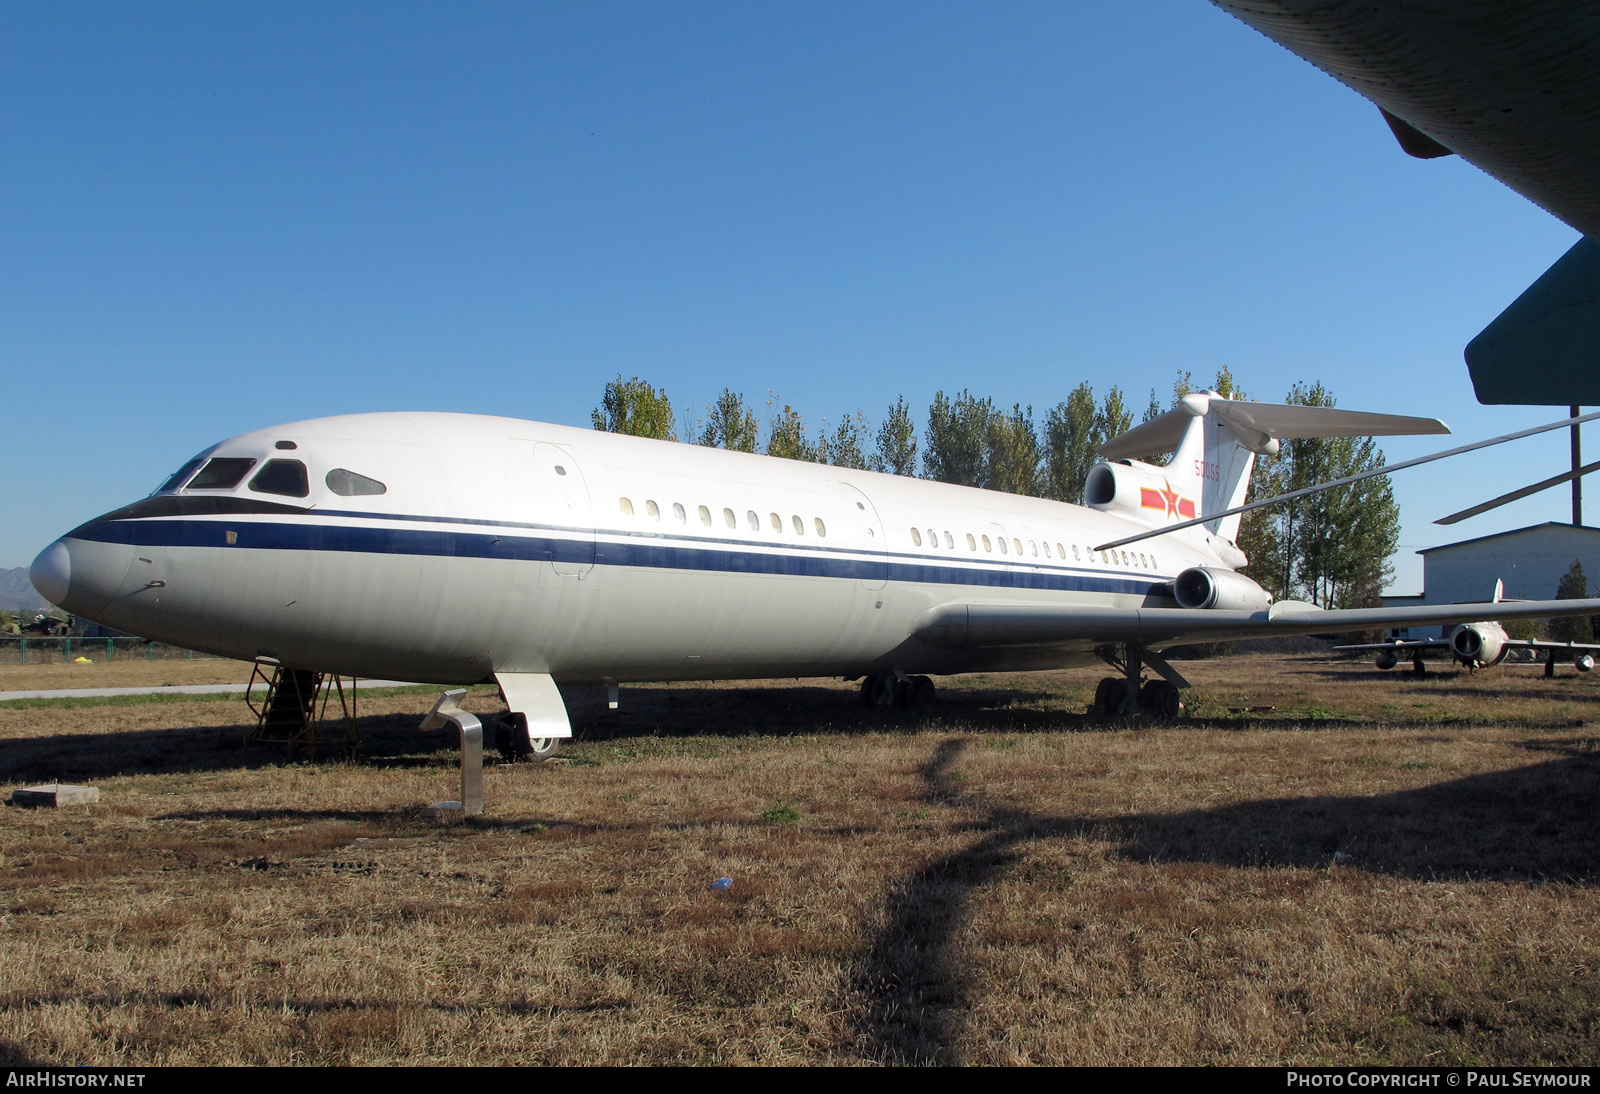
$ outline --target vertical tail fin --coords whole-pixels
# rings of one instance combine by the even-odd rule
[[[1183,396],[1176,408],[1100,446],[1099,454],[1117,464],[1101,464],[1092,470],[1086,494],[1090,506],[1115,509],[1152,527],[1226,510],[1244,503],[1256,455],[1277,453],[1280,439],[1446,433],[1448,429],[1436,419],[1341,410],[1324,407],[1230,401],[1214,391]],[[1234,543],[1237,538],[1241,515],[1234,514],[1175,534]],[[1165,468],[1139,462],[1130,457],[1172,451],[1173,458]]]

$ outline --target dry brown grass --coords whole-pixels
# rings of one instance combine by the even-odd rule
[[[131,656],[107,662],[100,653],[91,651],[92,663],[84,664],[57,661],[39,664],[0,664],[0,691],[184,685],[231,683],[243,684],[251,678],[251,663],[215,658],[175,659],[147,661]]]
[[[56,776],[101,787],[98,807],[0,813],[0,1063],[307,1063],[1596,1063],[1600,1026],[1596,729],[1585,725],[1600,681],[1523,669],[1415,680],[1312,659],[1249,657],[1190,666],[1200,718],[1173,728],[1133,728],[1082,717],[1098,672],[952,681],[938,716],[861,711],[849,686],[827,681],[624,689],[622,710],[608,715],[598,694],[571,697],[580,740],[559,763],[491,769],[486,816],[446,829],[420,820],[418,806],[456,794],[449,740],[413,732],[423,696],[364,702],[366,747],[357,763],[286,764],[269,752],[239,750],[243,704],[208,702],[80,709],[0,709],[3,789]]]

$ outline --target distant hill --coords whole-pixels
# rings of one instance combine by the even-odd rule
[[[44,611],[50,607],[47,601],[37,593],[30,581],[28,567],[17,567],[0,571],[0,609],[34,611]]]

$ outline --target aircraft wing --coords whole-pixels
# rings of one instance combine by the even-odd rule
[[[1185,643],[1379,629],[1405,625],[1454,624],[1513,618],[1600,614],[1600,598],[1540,601],[1491,602],[1412,607],[1327,610],[1299,602],[1283,601],[1263,611],[1147,607],[1109,608],[974,602],[942,605],[928,610],[913,626],[913,635],[933,645],[981,649],[988,648],[1046,647],[1131,642],[1157,649]]]
[[[1523,648],[1550,651],[1569,651],[1600,652],[1600,644],[1592,643],[1568,642],[1549,640],[1513,640],[1506,640],[1504,645],[1509,648]]]
[[[1443,638],[1394,640],[1386,642],[1376,643],[1341,645],[1332,648],[1337,651],[1377,651],[1388,650],[1401,653],[1427,649],[1449,648],[1450,644],[1448,640]],[[1523,644],[1509,641],[1504,644],[1509,646]]]

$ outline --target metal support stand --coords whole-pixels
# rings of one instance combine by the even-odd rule
[[[474,715],[461,709],[457,704],[459,699],[467,693],[465,688],[445,691],[418,727],[425,732],[441,728],[449,721],[459,727],[461,747],[461,796],[459,801],[438,803],[431,808],[438,816],[457,811],[464,815],[476,815],[484,812],[483,773],[483,732],[480,720]]]

